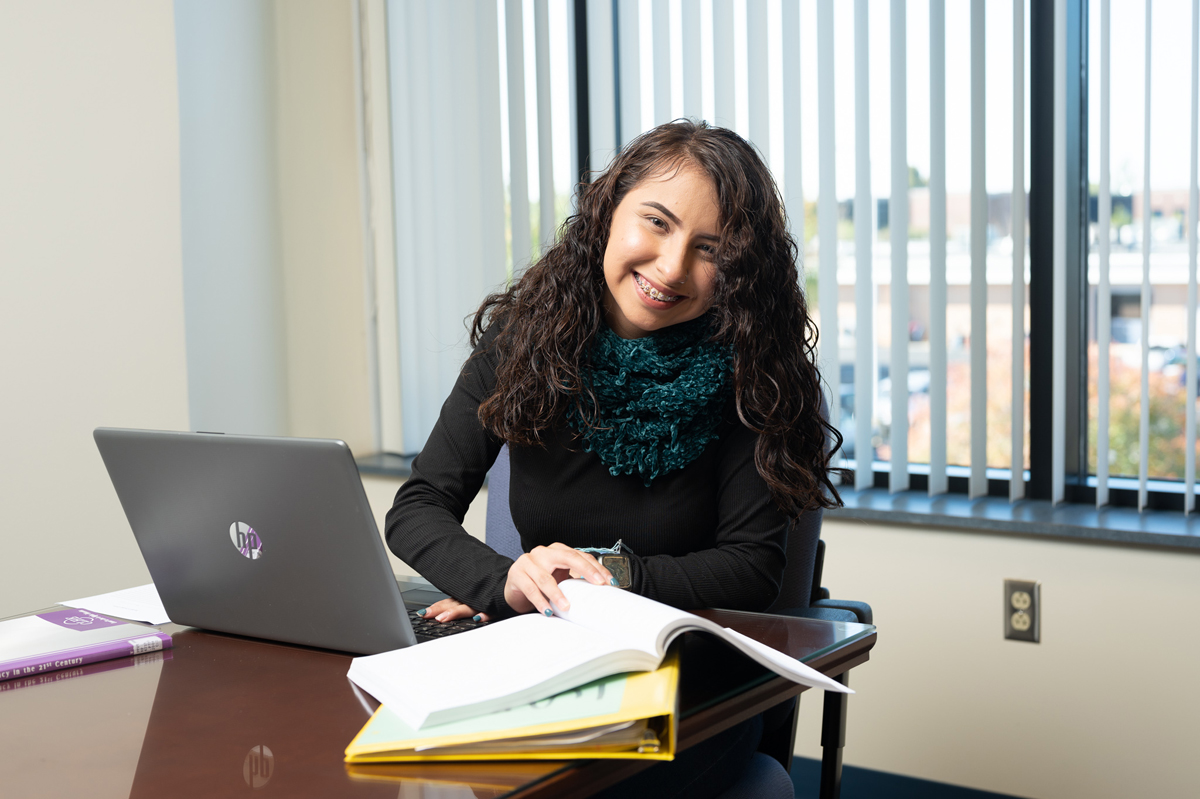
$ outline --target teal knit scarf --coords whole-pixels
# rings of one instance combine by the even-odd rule
[[[648,488],[654,478],[689,465],[717,435],[716,429],[731,391],[731,352],[726,346],[710,341],[711,330],[705,316],[635,339],[623,339],[603,326],[590,352],[590,378],[599,406],[599,418],[588,424],[573,405],[566,421],[583,436],[585,451],[596,453],[613,476],[637,473]]]

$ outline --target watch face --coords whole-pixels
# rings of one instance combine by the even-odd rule
[[[608,554],[601,557],[601,563],[611,574],[617,580],[618,588],[627,589],[631,587],[631,580],[628,557],[622,555]]]

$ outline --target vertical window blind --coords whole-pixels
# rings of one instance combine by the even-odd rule
[[[1118,189],[1113,186],[1111,0],[1059,0],[1043,12],[1020,0],[947,4],[944,0],[527,0],[408,2],[387,3],[400,374],[405,449],[419,450],[465,354],[463,317],[540,253],[568,213],[574,180],[605,167],[622,145],[655,124],[686,115],[733,128],[753,142],[776,175],[803,259],[803,280],[820,333],[819,356],[832,420],[845,437],[840,464],[854,471],[853,487],[1003,495],[1017,501],[1041,491],[1030,470],[1047,475],[1045,499],[1167,505],[1192,510],[1195,478],[1197,174],[1197,0],[1174,0],[1190,18],[1183,69],[1190,70],[1189,154],[1155,147],[1151,99],[1162,92],[1159,49],[1151,1],[1141,4],[1142,50],[1125,25],[1120,38],[1118,141],[1126,154],[1135,100],[1142,113],[1141,174],[1123,154]],[[1151,152],[1188,180],[1180,199],[1156,189]],[[1034,271],[1048,277],[1048,327],[1031,314],[1028,284]],[[1035,185],[1048,216],[1031,216],[1031,173],[1043,152],[1054,180]],[[1030,85],[1052,84],[1051,118],[1032,105]],[[1179,416],[1179,440],[1155,440],[1161,415]],[[1142,97],[1130,96],[1133,51],[1141,56]],[[1040,357],[1051,363],[1050,380],[1033,385],[1030,368]],[[1048,244],[1046,260],[1031,260],[1030,240],[1040,234]],[[1031,443],[1029,427],[1047,421],[1051,440]],[[1131,241],[1141,250],[1139,282],[1132,283]],[[1135,396],[1126,387],[1131,367],[1137,376]]]

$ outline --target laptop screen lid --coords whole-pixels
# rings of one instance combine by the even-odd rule
[[[169,617],[176,623],[218,631],[358,653],[378,653],[415,643],[403,600],[386,555],[351,452],[344,441],[98,428],[93,436]]]

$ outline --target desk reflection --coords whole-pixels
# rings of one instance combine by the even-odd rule
[[[248,792],[263,796],[366,796],[451,799],[493,799],[560,768],[563,764],[416,764],[348,768],[342,761],[344,748],[378,705],[345,678],[350,658],[333,653],[184,629],[175,635],[174,657],[163,665],[130,795],[134,799],[167,795],[178,797],[212,797]]]
[[[389,785],[400,799],[487,799],[505,796],[517,788],[534,782],[566,765],[562,763],[530,762],[490,763],[464,763],[457,764],[430,764],[354,765],[347,768],[353,781]]]
[[[128,796],[151,710],[162,665],[174,655],[170,650],[122,658],[0,682],[0,797],[67,797],[86,796],[98,799],[123,799]]]

